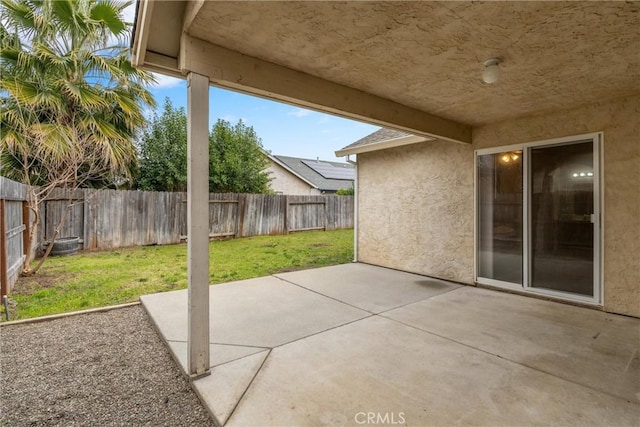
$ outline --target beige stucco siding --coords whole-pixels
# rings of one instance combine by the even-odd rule
[[[434,141],[358,155],[359,215],[359,261],[466,283],[473,283],[473,167],[473,151],[472,146],[447,142]]]
[[[271,190],[277,193],[288,195],[317,195],[321,194],[320,191],[308,184],[281,166],[271,161],[269,165],[266,169],[269,172],[272,179],[270,186]]]
[[[472,146],[438,141],[418,144],[358,155],[359,191],[359,260],[365,262],[467,283],[473,283],[474,221],[473,166],[475,149],[537,141],[600,131],[604,133],[603,156],[604,182],[604,309],[611,312],[640,316],[640,97],[636,96],[563,111],[538,115],[474,128]]]

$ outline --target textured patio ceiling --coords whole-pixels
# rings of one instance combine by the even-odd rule
[[[139,16],[135,43],[142,47],[138,60],[140,65],[175,73],[180,69],[182,31],[191,38],[314,76],[326,81],[358,90],[463,126],[470,127],[530,114],[581,105],[640,92],[640,4],[627,2],[265,2],[208,1],[204,2],[155,2],[145,25],[143,16]],[[497,84],[489,85],[482,82],[483,61],[492,57],[500,57],[502,74]],[[234,88],[254,92],[236,79]],[[397,128],[412,130],[412,125],[405,123]],[[264,89],[260,95],[270,96]]]

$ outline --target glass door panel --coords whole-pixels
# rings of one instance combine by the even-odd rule
[[[523,211],[522,150],[508,152],[482,155],[477,156],[478,214],[478,275],[485,278],[505,282],[519,284],[523,284],[523,227],[522,223]]]
[[[530,233],[529,237],[530,275],[530,286],[592,297],[594,290],[594,225],[592,221],[594,210],[594,143],[590,141],[566,145],[530,148],[530,183]]]

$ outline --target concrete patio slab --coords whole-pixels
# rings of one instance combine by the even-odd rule
[[[435,425],[634,425],[638,420],[638,407],[634,404],[574,383],[523,366],[381,317],[373,317],[277,348],[272,351],[252,385],[229,420],[227,426],[357,425],[371,412],[388,418],[384,425],[395,424],[418,426]]]
[[[215,367],[211,371],[211,375],[200,379],[193,382],[194,389],[202,401],[208,402],[208,409],[220,425],[224,425],[247,389],[260,369],[269,352],[268,350],[238,360]]]
[[[453,283],[418,275],[365,264],[358,263],[341,265],[317,269],[278,274],[276,276],[300,286],[349,304],[372,313],[379,313],[455,289],[460,286]]]
[[[351,264],[225,284],[210,287],[212,375],[192,381],[194,388],[219,424],[228,426],[309,425],[541,425],[640,425],[639,382],[640,320],[567,305],[453,284],[431,286],[432,279],[367,265]],[[186,290],[141,297],[144,307],[183,367],[186,353]]]
[[[302,288],[274,277],[260,278],[218,285],[210,287],[210,302],[211,316],[210,343],[217,344],[270,348],[370,315],[364,311],[308,291]],[[187,341],[187,290],[142,296],[141,301],[167,341]]]
[[[384,316],[420,329],[521,364],[635,402],[640,402],[640,325],[637,319],[567,305],[488,290],[466,287],[455,292],[413,304],[385,313]]]

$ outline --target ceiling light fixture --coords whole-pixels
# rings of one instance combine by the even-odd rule
[[[492,84],[498,81],[500,74],[500,67],[499,69],[500,60],[497,58],[491,58],[484,62],[485,69],[482,75],[483,81],[488,84]]]
[[[521,150],[517,150],[519,151],[509,152],[504,153],[500,156],[500,160],[504,163],[516,162],[519,159],[522,152]]]

